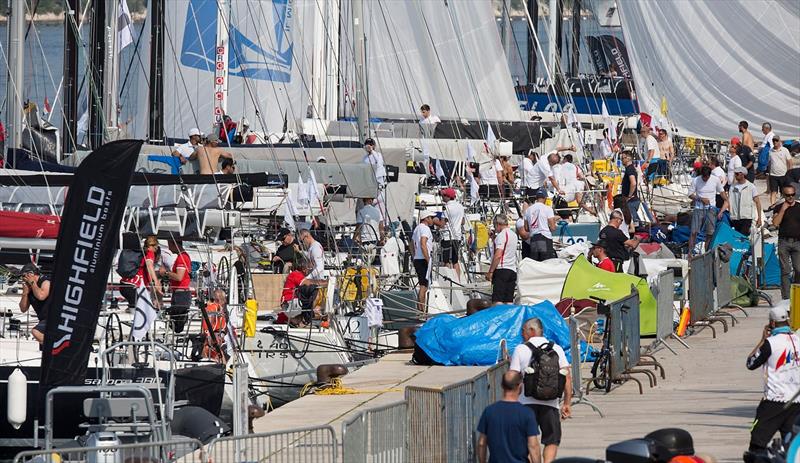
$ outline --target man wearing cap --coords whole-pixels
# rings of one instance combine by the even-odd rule
[[[761,205],[755,185],[746,179],[747,169],[742,166],[738,166],[733,171],[734,179],[731,184],[728,192],[731,224],[736,231],[746,236],[750,235],[753,220],[757,220],[757,226],[760,227],[762,223],[762,212]]]
[[[272,263],[275,273],[288,273],[294,263],[296,254],[299,252],[299,246],[295,241],[293,232],[285,228],[280,229],[276,238],[280,243],[272,259]]]
[[[199,162],[201,175],[210,175],[217,171],[217,167],[219,163],[220,158],[233,159],[232,154],[219,147],[220,140],[218,136],[212,133],[208,137],[206,145],[199,145],[198,149],[189,158],[193,160],[198,158]]]
[[[22,293],[19,304],[20,309],[24,314],[32,306],[38,319],[38,322],[32,331],[33,337],[41,344],[44,339],[47,315],[45,311],[45,304],[50,294],[50,277],[41,274],[40,270],[34,263],[28,263],[23,266],[21,270]]]
[[[198,128],[192,128],[189,132],[189,142],[179,145],[172,151],[171,155],[179,158],[181,164],[186,164],[191,157],[193,156],[200,145],[202,134]]]
[[[530,258],[537,261],[542,261],[556,257],[553,245],[552,232],[556,227],[556,219],[552,207],[546,206],[547,193],[542,189],[538,189],[535,195],[536,200],[531,206],[527,208],[524,214],[525,225],[520,236],[529,242]]]
[[[413,262],[415,270],[417,274],[419,288],[417,304],[417,309],[421,312],[427,312],[426,298],[429,284],[431,255],[433,248],[433,236],[430,227],[432,225],[435,214],[433,212],[425,210],[420,214],[419,223],[414,230],[412,235],[413,257]]]
[[[730,157],[727,164],[727,181],[728,185],[733,185],[735,180],[734,173],[735,175],[735,169],[738,168],[743,167],[742,160],[738,153],[738,149],[741,144],[738,137],[733,137],[730,142],[729,151]]]
[[[612,260],[608,257],[606,248],[607,246],[603,240],[599,240],[598,242],[594,243],[590,250],[591,254],[596,260],[595,266],[602,269],[613,273],[616,271],[615,266]]]
[[[507,216],[503,214],[499,214],[494,217],[494,250],[491,264],[485,278],[492,283],[492,302],[496,305],[505,303],[510,304],[514,302],[517,279],[517,249],[518,239],[516,233],[509,228]]]
[[[764,452],[777,431],[784,437],[790,432],[800,413],[800,397],[797,393],[800,388],[800,338],[794,333],[789,325],[789,318],[786,304],[779,304],[769,310],[769,324],[764,327],[760,341],[747,358],[746,366],[751,371],[763,366],[765,382],[764,395],[757,408],[755,419],[751,432],[751,437],[748,452]]]
[[[435,220],[434,222],[441,231],[441,248],[442,262],[450,268],[454,268],[459,281],[461,278],[461,272],[459,264],[460,245],[463,240],[463,234],[465,219],[465,211],[464,207],[460,202],[456,200],[456,191],[452,188],[444,188],[440,193],[445,203],[443,212],[441,218]]]

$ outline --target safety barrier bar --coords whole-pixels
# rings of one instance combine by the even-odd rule
[[[604,416],[601,410],[593,402],[586,398],[582,391],[582,382],[581,365],[585,359],[581,356],[580,347],[580,340],[579,323],[574,315],[570,315],[568,320],[570,336],[571,369],[572,387],[572,401],[571,405],[575,405],[584,404],[590,407],[599,414],[602,419]]]
[[[338,442],[332,427],[328,425],[290,429],[289,430],[232,437],[215,438],[208,446],[207,454],[209,463],[260,461],[278,461],[286,463],[302,463],[307,462],[336,463],[338,454]]]
[[[675,311],[674,307],[675,285],[675,277],[674,270],[670,268],[665,270],[658,274],[656,281],[651,285],[651,289],[657,301],[656,334],[656,339],[647,347],[646,352],[651,352],[660,346],[663,346],[676,355],[678,354],[667,342],[668,337],[674,339],[687,348],[690,347],[674,333],[674,319]]]
[[[689,263],[690,267],[689,272],[689,303],[691,314],[690,321],[693,325],[706,320],[716,309],[715,305],[714,258],[713,251],[709,251],[698,256],[690,257]]]
[[[46,450],[26,451],[17,454],[13,462],[18,463],[36,462],[41,463],[84,462],[90,461],[101,462],[122,462],[135,461],[139,462],[160,461],[179,461],[189,463],[207,463],[201,441],[186,438],[179,440],[130,444],[120,444],[115,440],[112,445],[88,447],[75,447]]]
[[[343,455],[346,462],[365,462],[402,463],[406,461],[406,439],[407,409],[405,400],[365,410],[343,423],[342,430]]]
[[[733,303],[732,285],[730,269],[730,258],[732,251],[729,245],[715,247],[715,274],[717,301],[717,315],[727,316],[731,318],[732,324],[735,325],[738,320],[729,312],[722,311],[722,309],[735,309],[743,313],[746,318],[748,316],[747,312],[740,306]]]

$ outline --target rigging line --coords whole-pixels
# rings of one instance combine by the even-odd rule
[[[177,75],[183,88],[183,92],[185,96],[185,101],[189,102],[189,108],[193,122],[196,127],[200,127],[198,115],[195,109],[187,83],[184,74],[183,70],[180,65],[171,33],[170,32],[170,27],[166,27],[165,23],[164,32],[170,46],[170,50],[172,53],[172,57],[175,63],[175,66],[178,70]],[[174,133],[174,126],[173,131]]]
[[[129,77],[132,70],[135,58],[138,58],[138,62],[144,75],[148,75],[141,57],[140,50],[140,44],[142,40],[146,21],[142,21],[142,23],[129,64],[126,71],[124,79],[119,91],[120,95],[124,94]],[[147,84],[148,92],[150,89],[150,83],[148,78],[147,80]],[[121,53],[122,50],[117,50],[117,53]],[[128,23],[128,25],[132,25],[132,23]]]

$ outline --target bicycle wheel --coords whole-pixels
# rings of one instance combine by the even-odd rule
[[[591,369],[592,377],[593,377],[592,381],[595,387],[596,388],[609,392],[611,387],[610,372],[610,356],[608,352],[604,350],[594,362]]]

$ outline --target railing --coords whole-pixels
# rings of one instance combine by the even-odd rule
[[[343,423],[342,428],[342,437],[344,461],[348,463],[353,462],[378,463],[402,463],[407,461],[406,439],[407,409],[405,400],[390,404],[365,410]]]
[[[707,319],[716,309],[715,303],[714,260],[713,250],[697,256],[691,257],[689,263],[690,267],[689,274],[689,304],[691,313],[690,322],[694,325]]]
[[[79,462],[126,462],[130,461],[142,462],[159,461],[168,462],[179,461],[187,463],[207,463],[201,442],[191,439],[186,439],[163,442],[128,444],[120,445],[114,437],[114,442],[107,442],[111,445],[90,447],[76,447],[22,452],[16,455],[13,463],[25,463],[29,462],[46,463]]]
[[[674,330],[674,320],[675,310],[674,306],[675,292],[675,277],[674,270],[670,268],[659,273],[656,281],[651,285],[651,289],[657,301],[657,312],[656,339],[647,347],[646,351],[651,352],[659,346],[663,346],[677,356],[677,352],[667,343],[667,339],[671,338],[677,341],[687,348],[690,348],[684,341],[675,335]]]
[[[332,463],[337,462],[338,448],[338,442],[332,427],[327,425],[248,435],[236,437],[226,437],[214,439],[208,446],[208,463],[219,463],[261,461],[288,463],[303,463],[307,462]]]

